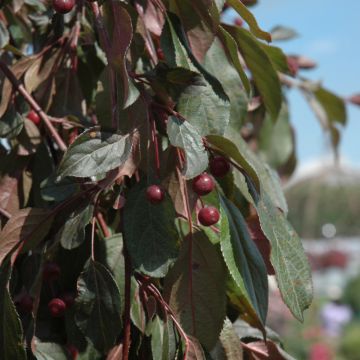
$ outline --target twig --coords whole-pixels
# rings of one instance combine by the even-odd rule
[[[188,287],[191,310],[192,326],[192,332],[194,336],[196,334],[196,330],[195,311],[193,299],[193,281],[192,266],[193,244],[193,225],[191,215],[191,211],[189,203],[189,199],[186,182],[183,176],[180,171],[179,167],[177,165],[177,173],[180,185],[180,188],[184,190],[181,191],[184,207],[185,205],[186,214],[189,226],[189,235],[190,233],[189,241],[189,245],[188,254],[189,258],[188,261],[189,283],[189,289]],[[183,161],[181,156],[180,149],[177,148],[177,153],[179,164],[183,169]]]
[[[111,236],[111,234],[105,221],[103,216],[101,212],[97,212],[96,217],[96,219],[98,223],[105,238],[107,238]]]
[[[22,95],[31,107],[39,116],[43,121],[47,129],[57,144],[61,151],[65,152],[67,148],[66,144],[64,142],[52,124],[48,117],[35,100],[26,90],[21,82],[20,82],[9,68],[6,63],[0,60],[0,67],[4,74],[21,95]]]
[[[92,261],[95,261],[95,233],[96,217],[93,217],[92,222],[91,240],[91,257]]]
[[[131,294],[131,270],[132,266],[131,264],[131,260],[126,248],[126,243],[124,240],[124,248],[123,248],[125,267],[125,298],[124,321],[124,330],[123,349],[122,360],[128,360],[130,346],[131,324],[130,316],[131,300],[130,298]]]

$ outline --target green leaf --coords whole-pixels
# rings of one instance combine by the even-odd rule
[[[132,188],[128,194],[126,204],[124,210],[124,231],[128,250],[134,266],[137,270],[154,277],[164,277],[178,256],[179,239],[179,235],[175,226],[175,210],[168,196],[159,204],[151,204],[146,197],[146,191],[147,185],[144,180]]]
[[[255,244],[249,235],[246,223],[240,211],[227,198],[221,197],[222,204],[227,214],[229,224],[230,232],[228,236],[223,236],[221,243],[221,248],[224,259],[231,275],[240,289],[247,299],[250,304],[255,308],[256,312],[261,320],[262,324],[265,324],[266,320],[268,305],[268,291],[267,270],[261,255]]]
[[[4,138],[11,139],[19,135],[23,128],[24,124],[24,120],[22,116],[18,112],[17,113],[13,107],[10,107],[6,113],[1,117],[0,122],[0,138]]]
[[[258,89],[264,103],[265,107],[275,121],[277,118],[281,107],[282,99],[282,92],[280,80],[271,60],[262,46],[254,36],[247,30],[237,27],[227,25],[223,25],[225,29],[233,36],[246,63],[253,76],[257,89]]]
[[[230,107],[229,99],[220,82],[203,67],[195,58],[184,35],[181,25],[177,17],[173,14],[169,14],[161,38],[161,45],[165,55],[168,64],[172,67],[182,67],[192,71],[197,71],[203,76],[205,84],[188,86],[182,93],[178,100],[177,107],[178,112],[188,121],[195,126],[202,136],[209,134],[223,134],[229,121]]]
[[[329,122],[337,122],[343,125],[345,125],[347,121],[347,115],[344,100],[339,97],[333,93],[321,87],[315,91],[314,90],[314,95],[321,105],[325,111],[327,115]]]
[[[112,109],[111,100],[111,89],[110,74],[110,70],[109,66],[105,67],[100,76],[97,83],[97,89],[95,97],[95,109],[97,118],[100,125],[106,128],[111,128],[112,124],[112,114],[111,107]]]
[[[215,359],[238,360],[243,359],[243,351],[241,345],[240,339],[235,330],[230,320],[226,317],[223,328],[220,334],[219,340],[215,349],[211,351],[211,356]]]
[[[268,45],[258,41],[258,43],[264,50],[268,56],[270,60],[273,65],[274,69],[280,72],[285,73],[289,73],[289,69],[288,64],[287,57],[281,49],[277,47]]]
[[[239,59],[238,50],[237,44],[233,37],[222,27],[220,27],[219,36],[224,47],[227,55],[230,60],[237,71],[241,80],[243,85],[247,92],[249,95],[251,90],[250,83],[244,70]]]
[[[293,29],[288,27],[282,26],[275,26],[270,32],[272,40],[275,41],[286,40],[290,40],[296,37],[298,37],[298,33]]]
[[[271,243],[271,262],[275,270],[277,282],[284,301],[296,318],[303,321],[303,311],[310,306],[312,299],[312,290],[311,270],[302,246],[300,239],[281,211],[274,206],[268,195],[263,193],[260,200],[256,205],[262,230]]]
[[[9,42],[10,38],[9,33],[7,29],[7,28],[2,20],[0,20],[0,49],[3,49]]]
[[[171,145],[184,149],[186,157],[185,167],[183,171],[186,178],[189,179],[193,178],[205,171],[208,166],[208,158],[201,135],[197,131],[189,122],[181,120],[173,116],[168,118],[167,131]]]
[[[63,248],[70,250],[80,246],[85,239],[85,228],[92,218],[93,214],[94,207],[91,205],[87,205],[79,208],[69,214],[63,227],[59,231],[56,236],[60,241]]]
[[[169,319],[165,322],[160,319],[159,316],[155,316],[150,326],[151,340],[151,347],[153,358],[154,359],[171,360],[175,358],[176,350],[176,341],[174,329],[174,325],[171,319]]]
[[[37,360],[69,360],[71,359],[70,355],[66,349],[66,348],[56,343],[35,341],[35,345],[36,351],[35,349],[34,356],[35,356]]]
[[[243,168],[253,181],[255,185],[258,190],[260,189],[260,183],[259,176],[256,171],[255,168],[248,159],[247,154],[243,150],[245,148],[237,147],[232,141],[220,136],[212,135],[206,137],[209,143],[219,150],[224,154],[232,158],[239,166]]]
[[[75,302],[76,307],[75,320],[80,329],[87,338],[89,338],[97,350],[105,352],[111,349],[120,333],[121,329],[121,302],[119,290],[114,279],[110,273],[104,266],[97,262],[89,259],[84,268],[83,272],[80,276],[77,283],[78,295]]]
[[[0,348],[1,358],[4,360],[26,360],[26,354],[23,339],[23,332],[21,322],[15,308],[14,304],[11,299],[7,284],[9,279],[9,263],[4,266],[0,267],[0,324]]]
[[[57,181],[59,181],[67,176],[81,177],[81,178],[101,175],[124,164],[127,159],[130,155],[132,147],[132,139],[131,135],[121,135],[99,130],[100,129],[96,127],[87,130],[79,136],[70,146],[64,155],[58,169],[58,176]]]
[[[287,162],[294,150],[293,134],[291,128],[289,120],[289,113],[287,105],[283,103],[282,109],[276,122],[274,123],[269,116],[266,116],[260,129],[259,138],[258,142],[260,155],[268,164],[274,168],[277,168]]]
[[[220,333],[225,315],[225,306],[226,302],[225,289],[225,271],[223,262],[217,246],[210,243],[205,234],[201,232],[197,232],[192,235],[192,240],[189,239],[184,242],[179,258],[165,279],[164,296],[187,334],[192,334],[196,333],[196,337],[205,348],[209,351],[214,347]],[[189,242],[192,241],[191,274],[189,271]],[[189,291],[190,275],[192,278],[192,303],[190,300]],[[192,312],[192,307],[195,314],[194,322],[195,328],[193,330]]]
[[[60,202],[66,199],[78,191],[80,188],[79,184],[72,181],[68,178],[63,179],[59,182],[56,182],[56,174],[54,174],[42,181],[40,186],[41,188],[40,190],[42,198],[46,201],[51,201]]]
[[[0,265],[8,254],[12,252],[20,243],[25,243],[21,249],[23,253],[34,247],[42,241],[47,234],[51,226],[53,218],[52,214],[47,209],[26,208],[20,210],[16,213],[12,214],[11,218],[2,229],[0,233]]]
[[[236,12],[248,23],[250,30],[255,36],[268,42],[271,42],[271,35],[267,32],[264,31],[260,29],[254,16],[253,15],[241,1],[242,0],[228,0],[227,3],[232,7],[233,7]]]
[[[221,75],[222,85],[230,100],[230,116],[229,123],[226,129],[227,132],[229,128],[236,128],[236,131],[241,128],[247,114],[248,102],[248,98],[242,82],[234,66],[231,65],[224,51],[224,47],[218,39],[215,40],[211,47],[207,53],[204,63],[205,69],[215,76],[219,73],[219,69],[221,69]]]

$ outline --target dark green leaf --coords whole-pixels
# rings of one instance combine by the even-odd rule
[[[168,118],[167,131],[171,145],[184,149],[186,157],[185,167],[183,171],[186,178],[189,179],[193,178],[205,171],[208,166],[208,157],[203,142],[202,138],[195,128],[188,122],[179,119],[173,116]]]
[[[60,241],[63,248],[70,250],[75,248],[82,244],[85,239],[85,228],[92,218],[94,208],[91,204],[77,209],[73,212],[69,214],[63,227],[59,231],[56,236]]]
[[[246,63],[253,76],[257,89],[258,89],[266,108],[275,121],[277,118],[281,107],[282,99],[282,94],[281,85],[276,70],[275,70],[272,62],[266,52],[256,38],[247,30],[237,27],[226,25],[223,27],[233,36]]]
[[[71,359],[70,355],[66,349],[66,348],[56,343],[35,341],[35,350],[34,354],[37,360],[69,360]]]
[[[344,101],[339,97],[333,93],[321,87],[314,92],[316,98],[319,102],[325,111],[327,115],[329,122],[337,122],[344,125],[346,124],[347,118],[346,109]]]
[[[104,266],[97,262],[90,259],[85,266],[84,270],[77,282],[78,295],[76,299],[76,308],[75,321],[85,336],[89,338],[96,348],[100,351],[108,351],[114,344],[121,331],[121,302],[119,290],[114,279],[110,273]]]
[[[6,360],[26,360],[26,354],[23,342],[23,335],[22,326],[14,305],[10,296],[7,284],[9,279],[9,265],[7,264],[0,267],[0,324],[0,349],[1,359]]]
[[[229,223],[229,227],[230,231],[229,236],[223,236],[221,243],[221,249],[228,268],[231,275],[240,289],[244,294],[248,301],[255,309],[263,324],[265,324],[266,320],[268,305],[268,293],[267,270],[261,255],[255,244],[249,235],[245,221],[240,211],[226,198],[222,196],[222,205],[226,211]]]
[[[6,46],[9,42],[10,39],[9,34],[7,28],[2,20],[0,20],[0,49],[1,49]]]
[[[91,128],[82,133],[70,146],[64,156],[58,168],[58,175],[57,182],[67,176],[82,177],[80,178],[102,175],[111,170],[124,164],[131,152],[132,146],[132,135],[121,135],[99,130],[98,128]]]
[[[169,268],[178,256],[179,236],[175,226],[175,213],[173,205],[167,195],[161,204],[151,204],[146,197],[146,192],[147,184],[143,181],[131,189],[128,195],[124,211],[124,229],[128,250],[133,262],[133,266],[140,271],[146,274],[156,277],[162,277],[166,275]]]
[[[275,270],[277,282],[284,301],[296,318],[303,321],[303,311],[310,306],[312,299],[312,284],[310,267],[302,246],[300,239],[281,211],[274,206],[267,194],[263,193],[260,200],[256,205],[262,230],[271,243],[271,262]]]
[[[270,165],[274,168],[276,168],[286,163],[286,162],[293,153],[294,147],[293,135],[289,121],[289,113],[287,105],[284,103],[276,123],[271,120],[269,116],[266,116],[260,130],[259,139],[259,150],[262,158]]]
[[[224,46],[227,55],[230,60],[237,71],[241,80],[243,85],[249,95],[251,89],[250,84],[244,69],[243,68],[239,59],[238,49],[237,44],[233,37],[222,27],[220,27],[219,36]],[[223,75],[222,78],[223,81]]]
[[[187,87],[178,100],[177,108],[180,114],[186,118],[192,125],[194,125],[202,136],[209,134],[223,134],[229,121],[230,104],[229,99],[221,84],[214,76],[207,72],[203,66],[196,60],[183,33],[181,26],[177,17],[171,14],[171,20],[167,19],[162,35],[161,42],[168,64],[172,67],[181,67],[193,71],[197,71],[203,75],[205,84],[201,84],[201,86],[191,85]]]
[[[151,340],[151,346],[153,358],[154,359],[170,360],[174,359],[176,351],[176,342],[173,322],[169,319],[165,322],[160,319],[159,316],[155,316],[150,326]]]
[[[253,15],[240,0],[227,0],[227,3],[237,11],[240,16],[248,23],[250,30],[255,36],[266,41],[271,42],[271,35],[267,32],[264,31],[260,29],[254,16]]]
[[[169,273],[165,280],[165,287],[164,291],[165,297],[184,329],[189,334],[196,332],[196,337],[205,348],[209,351],[214,347],[220,333],[225,315],[225,305],[226,301],[225,292],[225,270],[221,255],[216,245],[211,244],[204,233],[200,232],[195,232],[192,237],[192,253],[191,274],[189,270],[189,239],[184,242],[179,258]],[[192,304],[189,295],[189,286],[190,276],[192,276]],[[192,308],[194,309],[195,315],[194,321],[195,329],[193,328],[192,313]]]
[[[41,188],[40,190],[42,198],[46,201],[51,201],[60,202],[66,199],[78,191],[80,188],[79,184],[76,183],[67,178],[63,179],[59,182],[56,182],[56,175],[52,175],[41,182]]]
[[[244,152],[244,148],[238,147],[231,141],[223,137],[214,135],[206,136],[209,143],[226,155],[233,159],[241,168],[243,168],[253,181],[257,189],[260,189],[260,182],[259,177],[254,167],[249,160],[246,153]]]
[[[239,336],[237,335],[231,322],[228,318],[226,318],[224,324],[222,331],[221,331],[219,340],[214,350],[211,351],[211,354],[214,359],[235,360],[239,360],[243,359],[243,352]]]
[[[268,56],[270,60],[273,65],[274,69],[280,72],[285,73],[289,73],[289,70],[287,58],[283,51],[280,48],[273,46],[268,45],[258,41],[258,43],[264,50]]]
[[[12,106],[8,110],[0,120],[0,138],[6,138],[11,139],[19,135],[23,128],[24,124],[24,120],[22,116],[17,112],[15,110]]]

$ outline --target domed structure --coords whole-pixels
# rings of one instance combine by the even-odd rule
[[[338,165],[324,165],[318,166],[308,173],[289,183],[285,190],[286,197],[289,205],[289,220],[302,238],[309,238],[314,239],[318,238],[347,237],[360,237],[360,171]]]

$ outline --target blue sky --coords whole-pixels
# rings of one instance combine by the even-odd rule
[[[298,32],[299,37],[289,41],[276,42],[275,45],[279,46],[287,53],[305,55],[315,60],[319,65],[317,69],[310,71],[303,71],[302,75],[315,80],[321,80],[325,87],[342,96],[347,96],[360,91],[360,20],[360,0],[347,0],[346,3],[340,1],[318,0],[259,0],[259,4],[251,8],[261,27],[268,30],[277,25],[290,26]],[[291,90],[289,96],[292,122],[297,132],[297,145],[299,164],[302,165],[317,158],[326,157],[329,153],[329,147],[322,132],[319,124],[304,100],[296,90]],[[348,105],[348,123],[343,132],[343,138],[340,149],[340,155],[358,167],[360,167],[360,108]],[[228,17],[237,16],[232,13]]]

